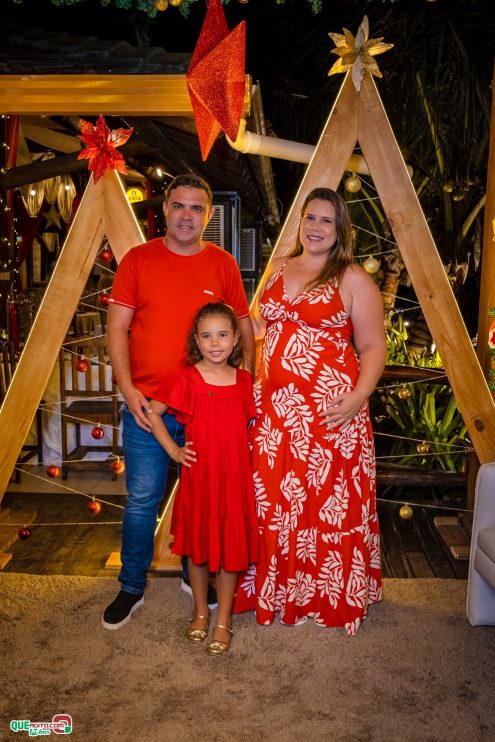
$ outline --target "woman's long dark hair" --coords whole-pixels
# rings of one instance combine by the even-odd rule
[[[194,318],[192,326],[187,338],[186,356],[184,360],[184,365],[189,366],[194,365],[200,361],[203,357],[199,349],[196,339],[199,323],[204,319],[208,317],[219,316],[226,318],[231,324],[233,332],[239,335],[238,340],[229,357],[227,363],[232,367],[237,368],[241,365],[243,358],[243,346],[237,318],[235,313],[230,306],[219,302],[205,304],[197,313]]]
[[[312,190],[305,199],[301,211],[301,219],[303,218],[308,205],[312,200],[322,200],[330,202],[335,210],[336,227],[337,239],[330,251],[325,265],[317,276],[307,284],[306,289],[328,282],[339,284],[345,270],[353,261],[353,241],[351,220],[347,205],[343,198],[336,192],[329,188],[319,187]],[[289,256],[294,257],[300,255],[303,251],[298,231],[296,244]]]

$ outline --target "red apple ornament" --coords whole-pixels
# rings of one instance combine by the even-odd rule
[[[112,469],[115,473],[119,474],[124,472],[125,468],[125,465],[123,461],[119,458],[116,459],[116,460],[112,462]]]
[[[54,464],[50,464],[47,468],[46,472],[48,477],[53,478],[55,478],[59,476],[60,472],[60,470],[58,466]]]
[[[87,371],[89,367],[89,363],[87,359],[83,356],[79,357],[76,363],[76,369],[81,372],[83,372],[83,373]]]
[[[101,506],[102,507],[100,502],[96,500],[92,500],[88,503],[87,508],[90,514],[94,515],[98,514],[101,510]]]
[[[104,247],[100,252],[98,257],[103,261],[107,263],[111,262],[113,258],[113,254],[111,250],[107,247]]]

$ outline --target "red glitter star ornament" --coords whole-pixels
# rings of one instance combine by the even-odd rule
[[[229,33],[223,9],[220,0],[210,0],[205,19],[186,77],[186,81],[194,115],[203,161],[205,161],[215,140],[222,129],[232,140],[236,139],[242,112],[245,88],[245,63],[246,25],[244,20]]]
[[[133,128],[127,129],[120,128],[112,131],[107,127],[104,117],[99,115],[96,126],[80,118],[81,133],[79,137],[86,146],[78,155],[78,159],[89,159],[88,167],[93,173],[95,184],[108,168],[112,168],[123,174],[127,173],[125,162],[121,154],[117,152],[115,148],[126,143],[133,132]]]

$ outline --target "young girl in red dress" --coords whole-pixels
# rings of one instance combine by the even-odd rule
[[[218,602],[216,621],[207,649],[209,654],[223,654],[229,649],[233,633],[231,611],[238,574],[258,559],[258,529],[247,431],[248,421],[256,416],[252,390],[252,378],[248,372],[239,368],[242,358],[242,348],[236,316],[230,307],[221,303],[209,303],[198,311],[188,338],[187,365],[168,377],[152,402],[153,434],[171,457],[183,466],[173,510],[171,531],[175,538],[172,549],[175,554],[187,555],[195,612],[185,635],[192,643],[202,643],[207,639],[210,619],[207,598],[209,572],[216,573],[216,586]],[[185,445],[179,448],[160,419],[166,409],[176,414],[178,421],[185,424]]]

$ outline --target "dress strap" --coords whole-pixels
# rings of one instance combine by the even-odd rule
[[[285,268],[290,259],[289,255],[286,259],[276,272],[276,273],[273,274],[272,278],[277,278],[282,276],[283,271]]]

